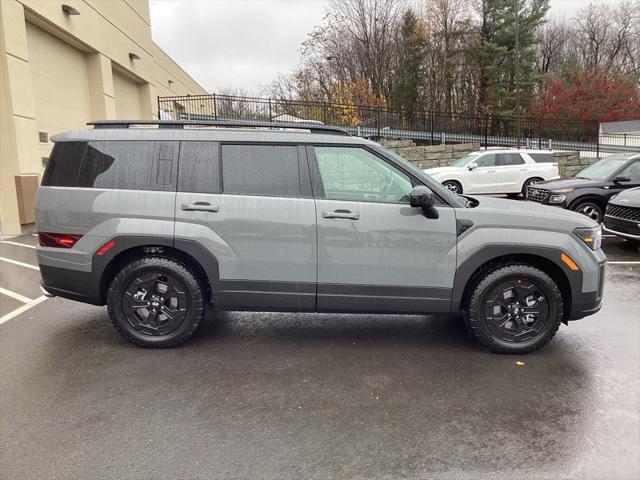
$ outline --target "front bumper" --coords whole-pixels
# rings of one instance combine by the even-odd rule
[[[605,264],[607,263],[603,262],[598,265],[598,279],[597,290],[592,292],[581,293],[577,295],[572,300],[571,308],[567,317],[567,320],[577,320],[596,313],[601,310],[604,290]]]
[[[614,217],[607,215],[605,215],[603,223],[604,230],[620,237],[632,240],[640,240],[640,223],[636,221]]]

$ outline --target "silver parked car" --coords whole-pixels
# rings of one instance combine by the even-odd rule
[[[201,323],[206,306],[224,310],[438,314],[463,312],[473,334],[492,351],[522,353],[540,348],[553,337],[561,323],[595,313],[601,306],[605,256],[600,247],[600,226],[582,215],[529,203],[455,195],[407,161],[371,141],[355,137],[340,129],[321,125],[217,122],[102,122],[94,122],[95,128],[57,135],[37,199],[38,255],[44,289],[50,294],[107,307],[114,326],[129,341],[145,347],[176,346],[190,337]]]

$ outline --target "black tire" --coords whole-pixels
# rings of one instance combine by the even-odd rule
[[[443,186],[454,193],[459,194],[463,194],[463,190],[462,185],[458,182],[453,180],[449,180],[442,183]]]
[[[521,193],[526,200],[527,194],[527,188],[531,185],[544,181],[544,179],[536,177],[528,179],[524,182]]]
[[[601,223],[603,219],[603,208],[599,204],[592,201],[583,201],[575,204],[572,209],[573,210],[586,216],[599,223]]]
[[[108,311],[114,328],[127,340],[139,346],[160,348],[173,347],[185,342],[197,329],[202,321],[204,310],[203,288],[196,274],[185,265],[171,258],[159,257],[143,257],[123,267],[113,278],[108,291]]]
[[[469,325],[473,334],[484,346],[496,353],[523,354],[538,350],[549,342],[557,332],[563,317],[563,297],[557,285],[545,272],[526,264],[511,264],[497,267],[489,271],[473,285],[468,305],[469,317]],[[505,297],[511,289],[516,297]],[[521,300],[521,295],[527,295]]]

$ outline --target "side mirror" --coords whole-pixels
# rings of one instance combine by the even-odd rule
[[[632,179],[630,177],[622,175],[618,175],[620,176],[616,176],[613,180],[614,183],[627,182],[628,182]]]
[[[429,218],[437,218],[440,216],[434,207],[435,203],[435,196],[431,190],[425,186],[420,185],[415,187],[414,187],[410,193],[410,206],[416,208],[422,208],[425,215]]]
[[[475,162],[471,162],[468,166],[468,167],[469,170],[473,170],[477,168],[478,166],[479,165]]]

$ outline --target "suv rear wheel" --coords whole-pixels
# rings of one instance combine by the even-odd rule
[[[444,188],[445,187],[452,192],[458,194],[462,194],[463,190],[462,185],[458,182],[453,180],[449,180],[444,182],[443,183]]]
[[[529,186],[539,183],[543,181],[545,181],[541,178],[536,177],[528,179],[524,183],[521,192],[523,197],[526,199],[527,195],[527,191]]]
[[[494,352],[519,354],[535,351],[550,341],[557,331],[563,317],[563,301],[561,293],[557,285],[545,272],[526,264],[504,265],[488,273],[473,289],[469,303],[469,324],[473,333],[481,343]]]
[[[184,265],[170,258],[158,257],[144,257],[125,266],[116,275],[112,281],[108,293],[108,309],[113,326],[127,340],[137,345],[145,347],[172,347],[183,343],[195,332],[202,320],[204,307],[203,289],[195,274]]]

